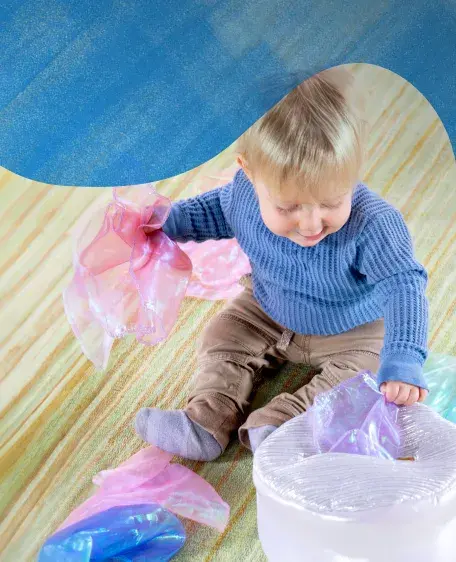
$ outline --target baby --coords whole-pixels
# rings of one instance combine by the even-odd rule
[[[422,370],[427,353],[428,304],[425,295],[427,273],[415,259],[410,236],[400,212],[359,182],[367,135],[351,75],[341,68],[328,70],[310,78],[293,90],[248,130],[239,141],[239,170],[229,185],[175,204],[163,229],[171,239],[181,242],[236,238],[251,263],[252,275],[246,280],[244,292],[211,321],[201,340],[194,387],[185,410],[167,411],[146,407],[137,414],[136,431],[144,440],[180,457],[210,462],[222,454],[236,430],[242,443],[253,450],[282,423],[308,410],[316,395],[367,369],[377,374],[379,387],[390,402],[409,405],[425,399],[427,392]],[[249,414],[249,404],[254,387],[266,371],[278,368],[288,361],[312,366],[317,374],[294,394],[282,393],[264,407]]]

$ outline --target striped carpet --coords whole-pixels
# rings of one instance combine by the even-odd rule
[[[143,445],[131,429],[135,411],[144,404],[174,409],[184,406],[195,364],[196,337],[222,304],[186,299],[177,326],[168,341],[154,348],[144,348],[130,338],[115,345],[107,373],[98,374],[82,355],[64,316],[61,293],[71,277],[71,234],[76,221],[93,203],[110,199],[109,190],[58,187],[35,183],[1,169],[0,174],[0,398],[1,418],[0,561],[5,562],[26,562],[34,560],[41,544],[77,504],[83,501],[91,491],[91,478],[96,472],[119,464]],[[353,69],[367,94],[368,112],[372,127],[368,163],[364,176],[366,182],[403,212],[414,238],[419,259],[425,264],[431,277],[428,292],[431,307],[430,346],[433,351],[456,354],[455,329],[456,166],[448,138],[434,110],[414,88],[399,77],[381,68],[357,64]],[[222,535],[193,524],[187,524],[189,539],[176,559],[197,562],[265,561],[257,538],[255,495],[251,477],[252,459],[234,442],[222,458],[211,464],[184,463],[209,481],[232,508],[230,524]],[[189,196],[223,175],[223,170],[233,165],[232,147],[204,166],[158,185],[161,192],[173,198]],[[261,392],[268,395],[299,385],[300,368],[288,367]]]

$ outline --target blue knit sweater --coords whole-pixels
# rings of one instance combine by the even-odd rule
[[[251,263],[254,295],[267,314],[279,324],[301,334],[330,335],[341,333],[381,318],[385,319],[385,336],[378,376],[378,384],[390,380],[401,381],[427,388],[421,369],[427,355],[428,304],[425,295],[427,275],[424,269],[415,259],[410,235],[401,214],[393,207],[360,183],[354,192],[351,216],[342,229],[324,239],[314,247],[302,247],[285,238],[273,234],[263,223],[255,190],[241,169],[235,176],[232,182],[223,187],[196,197],[173,204],[170,216],[163,229],[173,239],[180,242],[191,241],[201,242],[210,239],[236,238]]]

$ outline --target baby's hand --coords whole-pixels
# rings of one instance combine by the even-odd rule
[[[398,381],[389,381],[382,384],[380,388],[381,391],[385,396],[388,402],[393,402],[398,405],[405,405],[409,406],[417,402],[423,402],[428,394],[428,391],[416,386]]]

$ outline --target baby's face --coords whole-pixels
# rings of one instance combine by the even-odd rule
[[[341,229],[346,223],[350,215],[354,185],[349,187],[345,190],[340,191],[334,196],[325,197],[319,202],[308,195],[291,190],[287,193],[286,188],[279,194],[269,189],[265,182],[260,178],[256,178],[254,184],[258,196],[261,213],[265,225],[276,235],[288,238],[300,246],[307,247],[315,246],[325,238]]]

